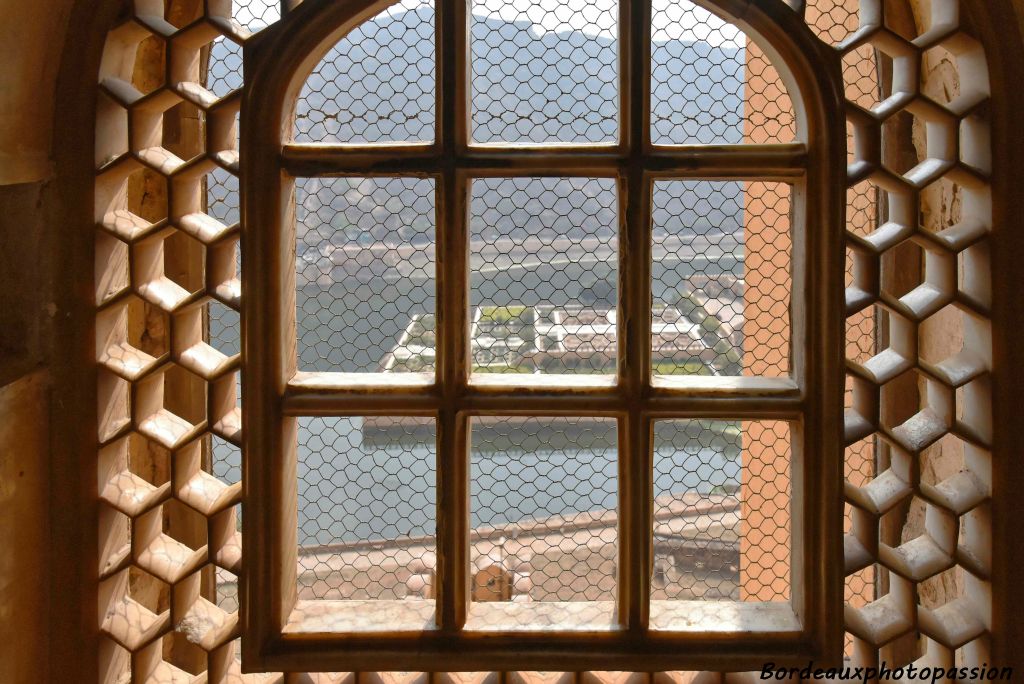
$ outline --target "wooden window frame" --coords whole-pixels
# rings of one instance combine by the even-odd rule
[[[600,145],[474,145],[469,143],[468,0],[436,0],[437,126],[433,143],[374,145],[291,144],[294,103],[307,75],[338,38],[393,3],[374,0],[304,3],[243,46],[246,81],[242,105],[241,180],[243,222],[242,315],[246,567],[242,576],[243,667],[247,670],[593,670],[756,669],[769,661],[779,664],[838,663],[842,652],[842,506],[845,132],[840,61],[782,0],[701,0],[757,41],[780,74],[793,98],[799,142],[784,145],[664,146],[650,143],[650,3],[619,0],[619,141]],[[490,633],[464,630],[469,606],[469,420],[474,415],[613,416],[619,424],[619,539],[617,629],[606,632],[575,631]],[[438,437],[437,630],[403,633],[321,633],[288,624],[296,603],[296,416],[414,415],[435,417]],[[619,322],[617,374],[588,384],[565,376],[540,386],[469,378],[468,205],[470,179],[485,176],[576,176],[617,178],[619,198]],[[649,629],[652,497],[652,421],[687,417],[788,420],[792,429],[791,584],[793,619],[780,624],[759,618],[755,604],[737,603],[743,618],[735,629],[661,632]],[[294,178],[333,175],[433,177],[436,183],[438,360],[435,381],[395,383],[393,377],[296,373]],[[696,378],[684,384],[653,382],[650,371],[650,222],[652,181],[660,178],[778,181],[792,185],[791,378]]]

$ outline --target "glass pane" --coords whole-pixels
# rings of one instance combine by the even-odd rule
[[[747,601],[787,602],[790,594],[790,481],[791,441],[789,424],[781,421],[670,420],[654,423],[654,564],[651,589],[652,600]]]
[[[435,423],[429,419],[400,417],[300,418],[298,432],[298,587],[300,599],[333,600],[431,600],[436,563],[436,460]]]
[[[688,0],[654,0],[652,9],[651,136],[654,144],[722,144],[791,142],[795,136],[795,117],[791,99],[778,73],[758,46],[736,27]]]
[[[657,181],[653,191],[652,300],[652,371],[655,375],[786,376],[790,371],[790,303],[791,279],[790,186],[779,183],[726,181]]]
[[[435,81],[435,13],[433,0],[402,0],[354,29],[329,50],[307,79],[297,103],[294,138],[296,142],[375,143],[392,142],[428,142],[434,140],[436,86]]]
[[[617,265],[618,252],[616,183],[613,179],[556,178],[489,178],[473,181],[471,207],[471,346],[475,373],[547,374],[552,373],[615,373]]]
[[[471,593],[474,602],[612,602],[616,594],[615,572],[617,553],[617,426],[615,420],[595,418],[550,418],[505,416],[473,418],[471,434]],[[594,610],[611,611],[610,603]]]
[[[366,372],[434,371],[433,327],[435,299],[435,200],[433,179],[393,178],[313,178],[296,180],[298,369],[305,371]]]
[[[472,137],[475,142],[556,143],[615,143],[618,127],[617,1],[608,0],[473,0],[470,38],[472,102]]]

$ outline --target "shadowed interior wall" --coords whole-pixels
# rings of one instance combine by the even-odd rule
[[[0,537],[5,549],[0,555],[0,642],[3,646],[0,662],[0,682],[27,682],[43,675],[38,681],[44,681],[47,659],[47,646],[44,616],[46,604],[39,605],[40,598],[47,595],[46,575],[38,570],[48,557],[47,500],[47,461],[45,457],[49,446],[47,404],[48,380],[46,371],[36,371],[0,388],[0,491]]]

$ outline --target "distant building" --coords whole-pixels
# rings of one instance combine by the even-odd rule
[[[473,308],[471,323],[471,351],[474,373],[612,373],[615,369],[617,336],[616,309],[599,307],[539,305],[535,306],[481,306]],[[699,303],[686,313],[677,306],[659,305],[654,307],[652,321],[652,365],[658,374],[732,374],[730,367],[738,362],[736,331],[731,315],[727,322],[709,312]],[[395,345],[381,361],[382,372],[427,372],[433,370],[436,359],[435,319],[433,315],[415,314]],[[725,314],[729,307],[717,307]]]

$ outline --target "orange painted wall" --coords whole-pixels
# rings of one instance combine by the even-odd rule
[[[790,596],[790,561],[791,441],[785,426],[774,422],[749,422],[744,424],[740,582],[742,601],[777,601]],[[790,322],[785,313],[788,303],[784,296],[791,290],[790,257],[792,242],[788,195],[773,184],[745,182],[744,241],[745,247],[744,362],[746,375],[784,375],[789,369]],[[796,138],[791,103],[779,76],[757,45],[748,41],[746,55],[745,104],[745,143],[752,144],[791,142]],[[848,32],[858,26],[857,0],[811,0],[808,4],[808,23],[834,28],[839,16]],[[868,311],[848,323],[847,357],[856,358],[873,353],[875,323],[872,314]],[[846,474],[853,484],[864,484],[874,473],[874,447],[868,442],[846,450]],[[851,193],[847,223],[873,229],[877,204],[873,195],[857,196]],[[847,585],[846,601],[860,606],[873,598],[873,573],[869,568]],[[878,83],[873,57],[865,56],[848,62],[846,71],[856,70],[859,80]],[[872,105],[871,93],[849,92],[850,96],[864,106]]]

